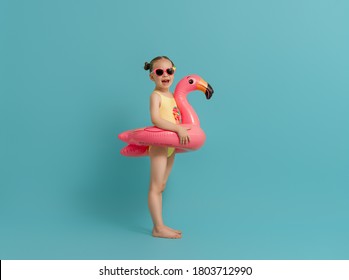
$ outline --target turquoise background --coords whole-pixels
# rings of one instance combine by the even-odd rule
[[[348,259],[349,165],[349,119],[348,115],[349,93],[348,65],[349,61],[349,2],[344,0],[253,1],[123,1],[101,0],[60,1],[35,0],[29,1],[1,0],[0,5],[0,132],[0,259]],[[116,136],[124,130],[150,125],[149,96],[154,86],[142,68],[144,63],[157,55],[168,55],[177,65],[176,82],[189,73],[198,73],[214,87],[216,93],[208,102],[200,91],[191,93],[189,100],[198,114],[207,139],[203,148],[196,152],[178,155],[164,197],[164,217],[168,225],[184,231],[181,241],[151,238],[151,222],[147,206],[147,196],[149,177],[149,159],[121,157],[118,152],[124,145]]]

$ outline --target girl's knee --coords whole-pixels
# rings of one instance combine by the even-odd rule
[[[165,185],[163,184],[151,183],[150,186],[150,190],[149,190],[150,192],[159,193],[161,194],[164,190],[165,189]]]
[[[165,181],[162,185],[161,189],[162,193],[165,189],[166,187],[166,182]]]

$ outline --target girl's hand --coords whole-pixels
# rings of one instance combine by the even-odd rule
[[[190,129],[189,128],[185,128],[181,126],[178,126],[177,134],[179,138],[180,143],[181,145],[185,145],[190,142],[190,138],[188,132],[186,132]]]

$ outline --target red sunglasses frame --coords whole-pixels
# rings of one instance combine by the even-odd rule
[[[173,67],[165,69],[161,68],[157,68],[152,71],[152,73],[155,73],[158,77],[159,75],[159,77],[164,75],[165,71],[168,75],[172,76],[175,73],[176,69],[176,68],[174,65]],[[160,75],[157,73],[155,72],[158,70],[162,70],[162,73]],[[173,72],[171,73],[168,72],[170,71],[173,70]]]

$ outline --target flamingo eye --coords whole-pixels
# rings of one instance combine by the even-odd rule
[[[190,83],[188,84],[193,84],[194,82],[193,78],[192,80],[191,78],[188,82]]]

